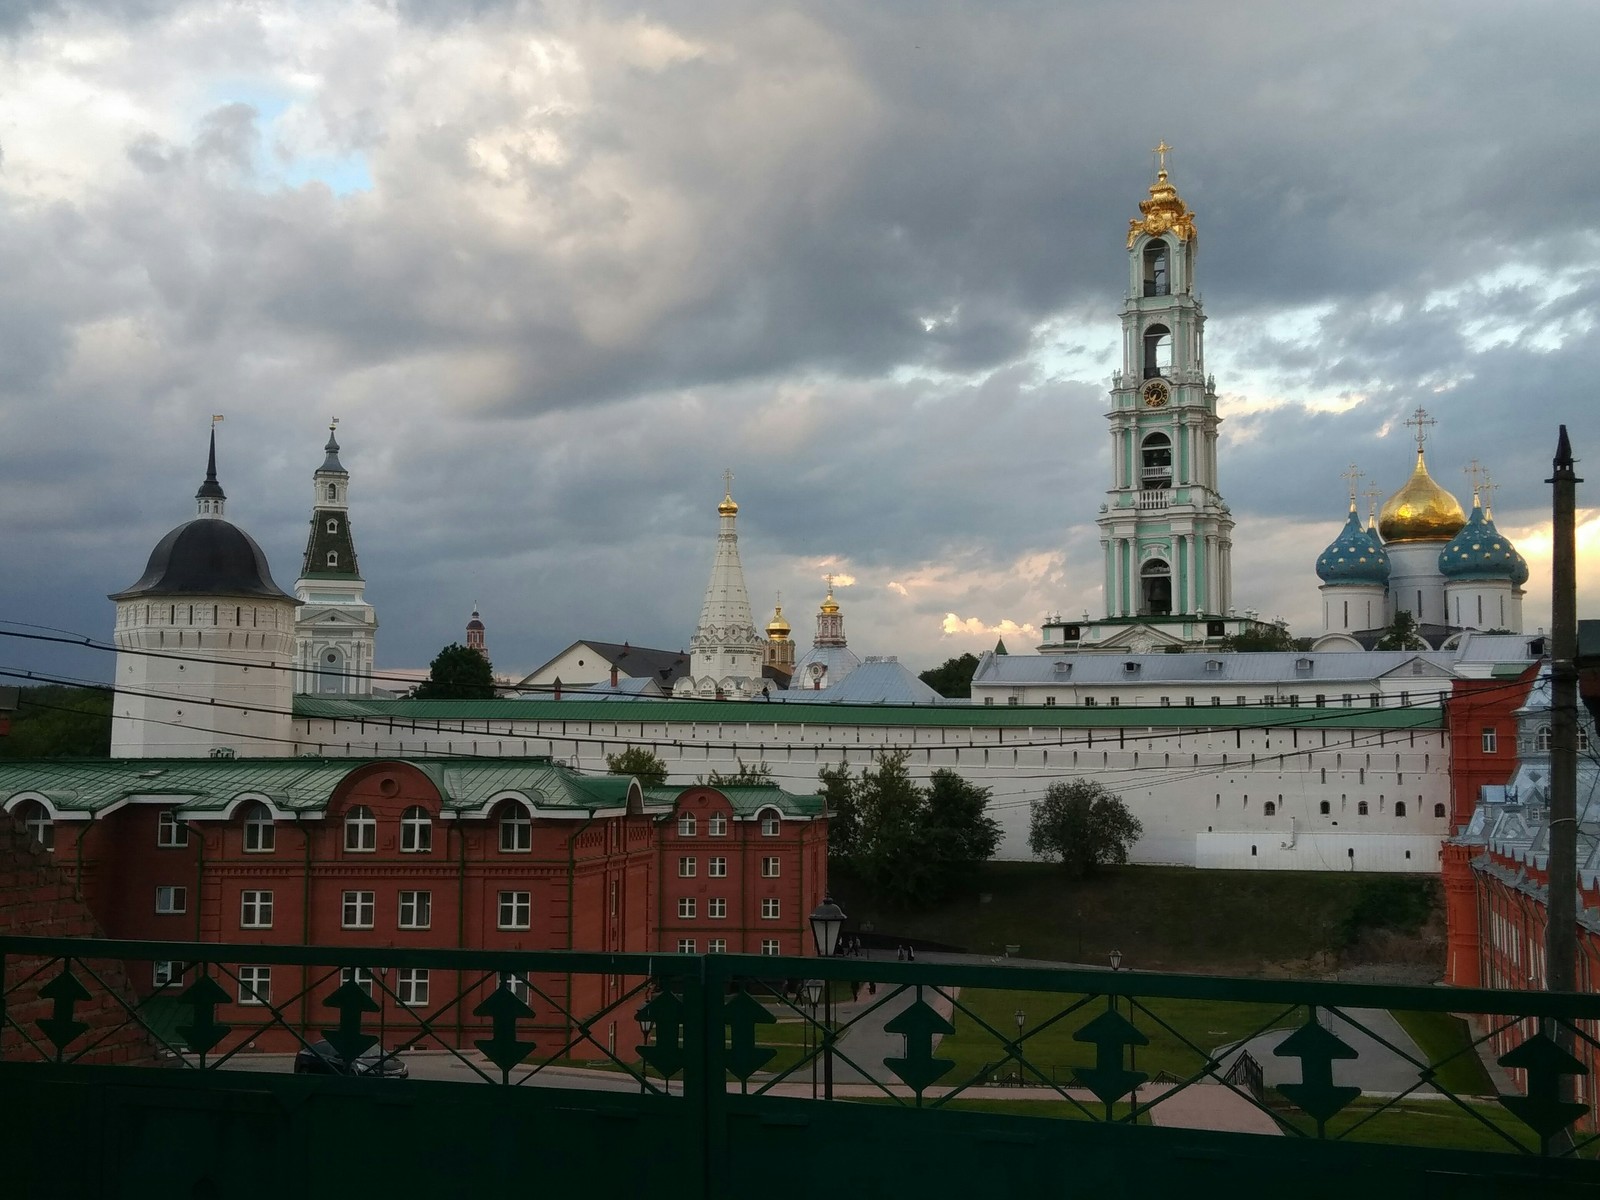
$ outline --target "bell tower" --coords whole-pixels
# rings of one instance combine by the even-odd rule
[[[1171,147],[1164,142],[1156,147],[1158,175],[1127,229],[1128,285],[1122,312],[1122,365],[1112,376],[1107,416],[1112,446],[1112,480],[1097,518],[1103,552],[1104,620],[1070,624],[1058,617],[1045,621],[1043,652],[1082,649],[1145,651],[1215,642],[1255,619],[1231,617],[1231,533],[1235,523],[1217,487],[1218,396],[1204,365],[1204,315],[1196,283],[1197,238],[1194,217],[1170,181],[1165,158]]]

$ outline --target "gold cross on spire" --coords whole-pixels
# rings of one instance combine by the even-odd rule
[[[1369,503],[1369,523],[1375,519],[1377,508],[1377,500],[1382,494],[1380,490],[1374,485],[1369,485],[1363,494]]]
[[[832,594],[834,575],[830,573],[824,576],[827,583],[829,593]]]
[[[1427,436],[1427,429],[1437,424],[1436,420],[1430,416],[1425,408],[1419,405],[1411,417],[1407,418],[1402,424],[1415,429],[1415,438],[1419,455],[1423,453],[1423,446]]]
[[[1481,471],[1481,478],[1476,490],[1482,493],[1486,516],[1492,517],[1492,507],[1493,495],[1498,489],[1499,485],[1494,483],[1487,469]]]
[[[1345,471],[1341,473],[1341,477],[1347,480],[1351,510],[1355,511],[1359,480],[1364,476],[1355,463],[1351,463]]]
[[[1487,473],[1481,466],[1479,461],[1475,457],[1463,468],[1463,472],[1468,478],[1471,484],[1475,500],[1481,489],[1481,480]]]
[[[1165,161],[1166,155],[1171,151],[1172,147],[1163,140],[1152,151],[1158,155],[1158,171],[1165,172],[1166,168]]]
[[[724,475],[725,485],[725,493],[731,495],[731,484],[735,474],[729,469],[725,469]]]

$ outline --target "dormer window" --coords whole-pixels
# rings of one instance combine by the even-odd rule
[[[1300,658],[1296,660],[1295,667],[1296,671],[1301,672],[1310,672],[1313,668],[1313,660],[1306,658]]]
[[[338,564],[338,553],[335,551],[328,551],[326,558],[326,564],[330,567],[336,567]]]
[[[338,531],[338,522],[334,519],[330,519],[327,523],[327,532],[330,534],[336,534]]]
[[[1137,674],[1140,670],[1140,664],[1136,661],[1124,661],[1123,668],[1125,674],[1132,675]]]
[[[1205,670],[1209,672],[1220,672],[1223,665],[1222,661],[1218,659],[1207,659],[1205,665]]]

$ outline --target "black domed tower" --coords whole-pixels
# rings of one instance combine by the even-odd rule
[[[217,478],[213,427],[207,473],[196,495],[199,516],[166,533],[150,554],[144,573],[129,587],[110,596],[117,606],[115,641],[118,648],[112,740],[112,757],[200,757],[216,754],[286,756],[293,752],[291,714],[295,600],[274,583],[264,552],[250,536],[223,517],[226,496]]]

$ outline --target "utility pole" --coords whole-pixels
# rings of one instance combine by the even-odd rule
[[[1578,692],[1575,545],[1575,494],[1578,478],[1565,424],[1561,426],[1550,482],[1553,486],[1550,803],[1545,985],[1547,991],[1576,992],[1576,772],[1577,758],[1576,741]]]

